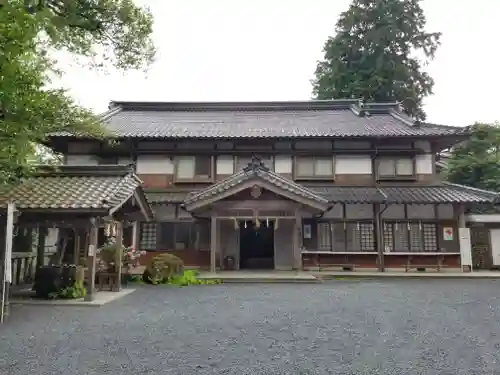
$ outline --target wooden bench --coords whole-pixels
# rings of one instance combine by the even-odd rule
[[[323,259],[328,257],[322,257],[323,254],[328,256],[335,255],[341,255],[333,253],[318,251],[319,252],[309,251],[307,253],[303,253],[304,255],[311,256],[314,263],[318,268],[319,271],[321,271],[325,268],[332,267],[336,267],[341,268],[345,271],[354,271],[357,265],[349,261],[349,254],[344,255],[344,262],[339,263],[338,260],[334,262],[325,260]],[[304,269],[304,264],[303,267]]]
[[[119,279],[118,281],[118,275],[115,273],[104,272],[100,272],[97,274],[98,282],[98,289],[103,291],[105,286],[109,286],[108,287],[110,291],[114,290],[120,281]]]
[[[405,272],[407,272],[412,269],[420,270],[424,270],[424,271],[428,268],[432,269],[436,269],[439,273],[443,267],[446,267],[443,264],[444,257],[442,256],[438,256],[436,257],[436,261],[435,263],[431,263],[427,262],[424,264],[424,262],[418,263],[413,263],[414,258],[412,257],[414,256],[408,256],[407,262],[405,264]],[[416,257],[417,262],[419,257]]]

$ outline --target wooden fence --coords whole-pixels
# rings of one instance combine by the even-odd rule
[[[33,283],[36,271],[37,255],[32,253],[13,253],[12,260],[12,286],[18,286],[27,285]],[[44,265],[48,264],[49,257],[53,254],[45,254],[43,263]]]

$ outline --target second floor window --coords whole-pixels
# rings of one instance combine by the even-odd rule
[[[415,173],[414,170],[414,162],[413,158],[409,157],[384,157],[377,159],[378,165],[378,178],[381,179],[404,178],[413,177]]]
[[[207,181],[211,179],[212,175],[212,160],[211,156],[199,155],[201,156],[181,156],[177,158],[176,168],[175,175],[177,181]]]
[[[298,179],[307,179],[311,178],[313,179],[332,178],[334,175],[334,161],[333,157],[329,156],[324,157],[306,156],[300,156],[295,158],[295,177]]]

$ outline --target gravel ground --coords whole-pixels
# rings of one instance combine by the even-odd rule
[[[0,375],[95,374],[329,374],[468,374],[500,374],[500,281],[474,280],[420,280],[346,281],[342,280],[315,285],[308,284],[268,285],[220,285],[182,288],[141,286],[135,293],[100,308],[46,307],[26,306],[14,308],[12,317],[0,330]]]

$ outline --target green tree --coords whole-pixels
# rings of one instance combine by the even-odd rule
[[[61,73],[55,69],[56,63],[51,52],[55,50],[67,51],[87,58],[98,66],[113,66],[119,69],[135,69],[148,66],[153,60],[155,50],[151,39],[152,29],[152,16],[148,11],[138,7],[130,0],[0,0],[0,184],[16,182],[31,171],[34,145],[42,143],[48,134],[56,132],[68,132],[100,137],[105,135],[97,118],[89,111],[77,105],[64,89],[50,89],[53,78]]]
[[[336,35],[328,38],[324,46],[324,59],[318,62],[313,81],[313,96],[318,99],[334,99],[359,98],[367,101],[388,102],[400,101],[406,113],[418,119],[425,119],[425,114],[422,109],[422,100],[432,93],[434,81],[422,68],[432,59],[439,45],[440,33],[429,33],[425,31],[426,19],[419,0],[353,0],[348,10],[342,13],[336,25]]]
[[[488,190],[500,192],[500,124],[483,124],[477,123],[471,127],[472,135],[469,139],[453,149],[447,166],[444,172],[444,176],[448,181],[473,187]]]

